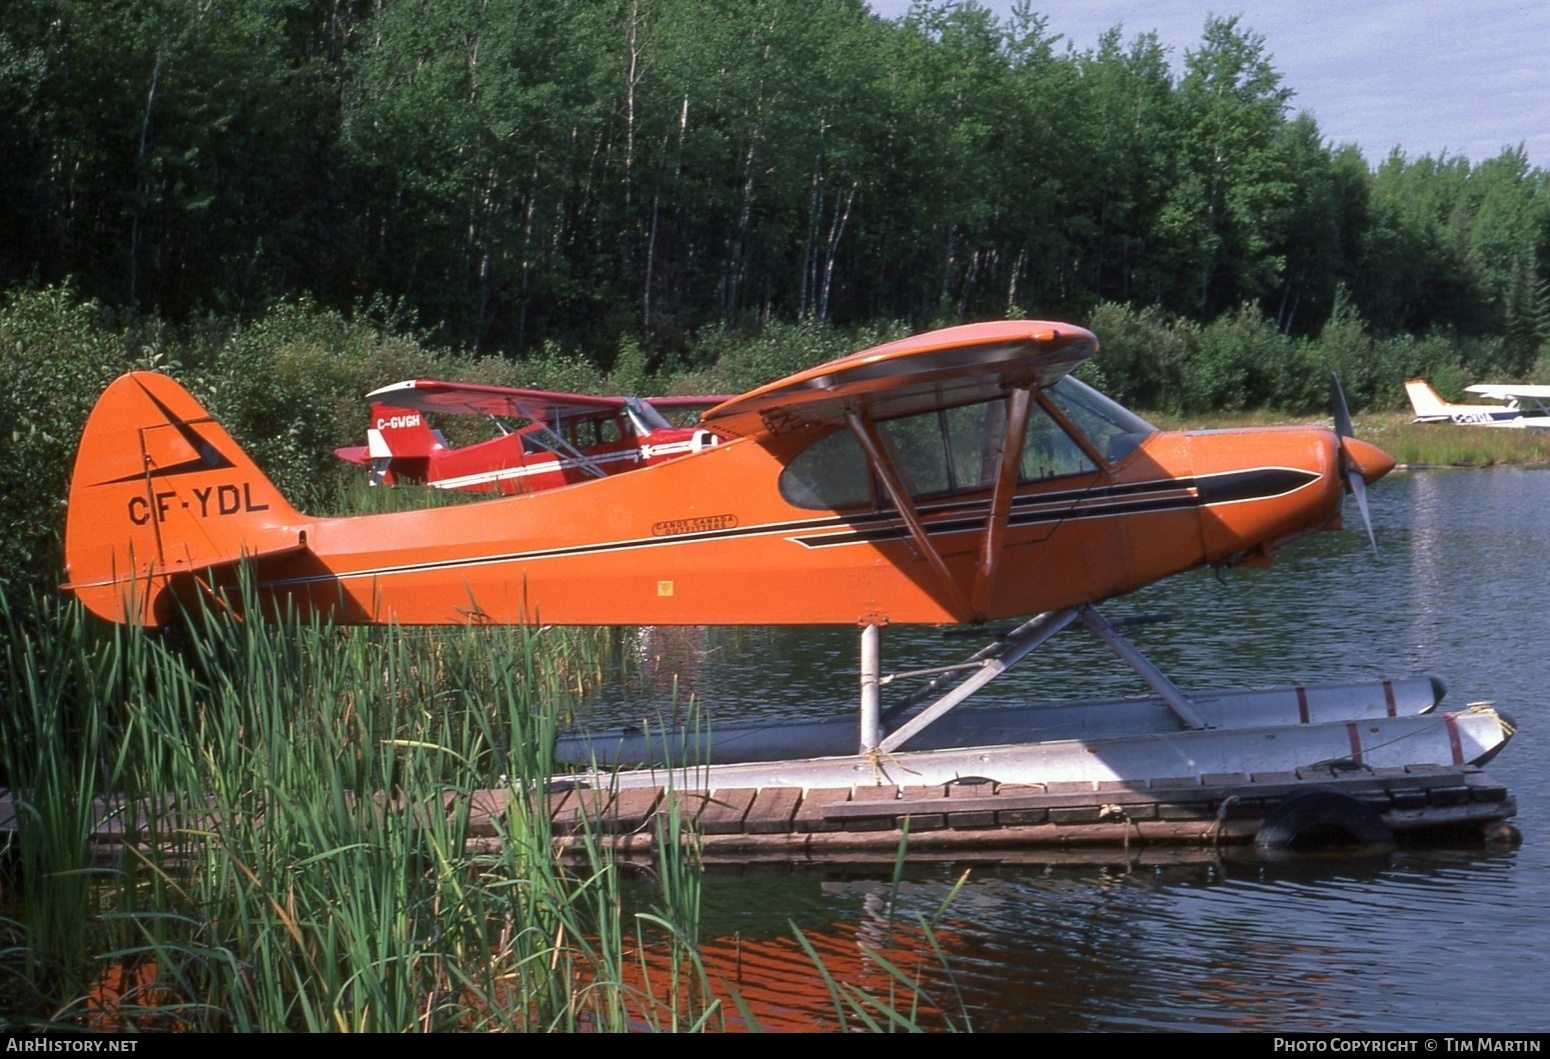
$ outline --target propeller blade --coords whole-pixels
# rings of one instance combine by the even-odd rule
[[[1335,432],[1339,438],[1355,437],[1347,402],[1337,375],[1331,374],[1331,402],[1334,419]]]
[[[1331,374],[1331,401],[1335,431],[1340,440],[1340,474],[1346,488],[1355,498],[1375,556],[1378,555],[1374,530],[1366,497],[1366,481],[1362,469],[1347,450],[1344,439],[1355,439],[1354,430],[1345,396],[1336,374]]]
[[[1372,522],[1366,498],[1366,483],[1359,471],[1352,472],[1348,470],[1345,475],[1347,484],[1355,498],[1367,532],[1374,555],[1379,556]]]

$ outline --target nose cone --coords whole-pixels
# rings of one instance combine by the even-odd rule
[[[1396,462],[1392,457],[1372,444],[1348,436],[1340,439],[1340,444],[1349,466],[1358,472],[1366,484],[1372,484],[1394,469]]]

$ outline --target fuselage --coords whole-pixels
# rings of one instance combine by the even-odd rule
[[[259,582],[264,591],[349,620],[437,623],[537,621],[570,624],[934,623],[997,619],[1105,599],[1199,565],[1267,557],[1284,542],[1339,521],[1338,439],[1327,429],[1289,428],[1217,433],[1156,433],[1112,467],[1025,484],[1014,495],[1003,558],[984,613],[972,616],[916,549],[897,512],[885,505],[832,512],[799,507],[783,499],[778,483],[790,454],[747,438],[627,474],[507,499],[379,516],[317,520],[293,528],[308,541],[307,553],[262,562]],[[920,499],[920,519],[955,579],[971,581],[992,500],[988,489]]]
[[[565,486],[660,463],[716,443],[717,437],[697,428],[642,423],[625,408],[579,416],[553,427],[541,422],[529,423],[483,441],[454,447],[427,425],[425,412],[374,404],[367,445],[335,449],[336,455],[348,462],[373,468],[373,484],[421,483],[434,488],[513,496]]]

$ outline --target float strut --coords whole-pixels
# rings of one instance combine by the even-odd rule
[[[868,624],[862,628],[860,642],[860,742],[859,753],[866,754],[877,749],[881,738],[880,641],[880,625]]]
[[[1164,701],[1188,728],[1201,731],[1212,727],[1183,692],[1160,670],[1147,659],[1102,616],[1091,605],[1084,605],[1077,609],[1085,625],[1139,674],[1142,678]]]
[[[1004,640],[977,653],[976,672],[893,732],[879,746],[885,752],[892,752],[943,715],[1016,664],[1028,654],[1077,618],[1078,613],[1074,608],[1040,614],[1015,630]]]

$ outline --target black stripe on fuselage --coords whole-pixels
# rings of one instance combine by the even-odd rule
[[[1320,479],[1316,473],[1290,468],[1262,468],[1187,479],[1177,479],[1019,496],[1015,498],[1008,525],[1018,527],[1146,513],[1272,498],[1292,492]],[[848,531],[795,538],[799,544],[814,548],[904,538],[909,532],[894,515],[887,525],[863,528],[855,525]],[[987,510],[978,518],[931,520],[927,511],[921,513],[928,536],[983,531],[988,513],[988,500],[977,504]]]

